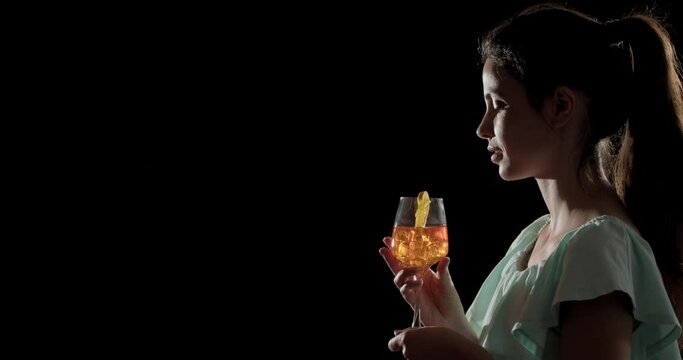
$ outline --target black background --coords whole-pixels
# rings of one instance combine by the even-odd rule
[[[169,215],[157,224],[183,240],[169,242],[159,239],[159,249],[173,248],[167,262],[174,271],[169,288],[185,286],[177,298],[190,299],[187,306],[176,302],[191,323],[195,317],[218,328],[230,327],[284,354],[316,353],[321,357],[402,358],[386,349],[393,330],[409,326],[413,314],[393,284],[391,274],[378,252],[383,236],[390,236],[398,199],[427,189],[432,197],[444,197],[449,228],[451,273],[466,309],[483,281],[522,228],[547,211],[533,180],[506,182],[500,179],[485,144],[474,132],[484,111],[477,40],[487,29],[536,1],[481,1],[445,7],[411,4],[314,6],[252,9],[246,23],[203,23],[198,19],[176,26],[173,34],[150,34],[140,46],[159,44],[163,54],[145,66],[156,75],[145,80],[168,97],[152,102],[169,118],[182,114],[195,123],[158,120],[159,126],[146,129],[154,141],[148,144],[146,166],[154,175],[146,185],[153,208]],[[627,13],[634,8],[652,7],[654,1],[573,1],[567,4],[606,21]],[[683,10],[672,1],[657,1],[658,13],[667,14],[675,42],[681,44],[679,32]],[[231,341],[226,332],[202,330],[208,341]],[[218,306],[218,311],[201,309],[204,301]],[[176,68],[183,68],[185,58],[190,68],[166,78]],[[247,259],[247,266],[234,264],[235,258]],[[244,236],[234,236],[235,228],[244,228]],[[174,321],[160,315],[164,324]]]
[[[525,226],[547,211],[533,179],[506,183],[498,177],[496,166],[490,163],[485,141],[476,137],[475,131],[484,109],[477,47],[479,38],[488,28],[535,1],[511,1],[496,3],[481,1],[459,8],[445,9],[420,6],[355,9],[345,9],[341,18],[318,17],[303,33],[297,45],[306,50],[296,73],[285,79],[299,85],[301,96],[287,97],[287,109],[300,116],[282,117],[286,127],[300,127],[313,134],[275,158],[276,163],[292,164],[293,172],[283,175],[293,181],[286,181],[275,173],[274,188],[289,193],[293,190],[309,196],[310,205],[301,214],[301,221],[315,223],[315,235],[300,238],[316,252],[299,272],[315,274],[303,281],[298,314],[311,333],[302,334],[303,347],[372,358],[401,358],[400,354],[390,354],[385,346],[393,330],[409,326],[412,314],[392,282],[392,276],[378,252],[382,237],[390,235],[399,196],[413,196],[426,189],[432,197],[444,197],[449,225],[451,273],[466,309],[488,273],[504,254],[510,243]],[[606,21],[651,4],[640,1],[568,1],[570,6]],[[654,9],[667,14],[674,40],[679,43],[680,6],[661,0]]]

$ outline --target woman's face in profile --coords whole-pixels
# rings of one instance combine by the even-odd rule
[[[544,121],[541,112],[533,108],[528,98],[526,90],[522,84],[514,78],[502,67],[497,65],[492,60],[487,59],[482,72],[483,92],[486,107],[486,111],[477,130],[477,135],[488,142],[488,150],[492,153],[491,161],[499,166],[499,175],[506,180],[514,180],[537,176],[543,173],[544,166],[550,161],[548,154],[544,149],[552,138],[548,127]]]

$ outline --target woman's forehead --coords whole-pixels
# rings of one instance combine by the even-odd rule
[[[513,91],[519,91],[521,86],[502,66],[498,65],[492,59],[487,59],[482,70],[482,79],[485,93],[503,93]]]

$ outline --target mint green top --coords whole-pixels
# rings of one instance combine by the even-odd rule
[[[549,219],[549,215],[545,215],[523,230],[485,281],[467,313],[467,317],[480,342],[495,359],[559,359],[559,304],[565,301],[592,299],[618,290],[627,294],[631,300],[634,318],[639,322],[631,337],[631,359],[681,359],[676,340],[681,334],[681,328],[667,295],[651,249],[646,241],[633,229],[616,217],[604,215],[595,218],[564,236],[557,248],[544,263],[519,270],[518,266],[526,252],[532,249],[539,232]]]

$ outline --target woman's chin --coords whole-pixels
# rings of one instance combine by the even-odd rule
[[[527,176],[521,176],[520,174],[513,172],[507,167],[503,165],[499,165],[499,174],[500,178],[506,181],[514,181],[524,179],[529,177]]]

